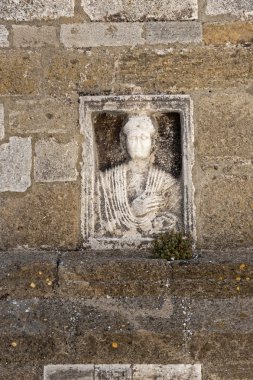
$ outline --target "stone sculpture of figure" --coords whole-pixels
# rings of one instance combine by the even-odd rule
[[[121,140],[129,156],[128,162],[99,173],[98,187],[100,226],[101,231],[104,236],[110,235],[116,237],[142,237],[149,236],[155,233],[171,229],[179,230],[181,215],[180,188],[179,183],[176,179],[166,172],[154,166],[152,153],[154,136],[156,131],[154,124],[151,118],[147,116],[132,116],[123,127],[121,133]]]

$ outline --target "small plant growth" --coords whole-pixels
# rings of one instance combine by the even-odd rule
[[[192,237],[188,235],[183,235],[181,232],[170,231],[163,233],[156,236],[152,244],[152,252],[155,258],[165,259],[169,261],[178,260],[187,260],[193,258],[193,251],[192,247],[193,243]]]

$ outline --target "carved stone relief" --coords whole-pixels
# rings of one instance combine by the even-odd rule
[[[193,135],[191,119],[191,102],[188,96],[121,96],[115,97],[80,97],[80,117],[81,129],[84,136],[82,182],[82,228],[85,244],[97,248],[106,248],[126,246],[131,247],[149,242],[156,233],[171,230],[184,231],[194,234],[193,199],[193,189],[191,177],[191,168],[193,161]]]

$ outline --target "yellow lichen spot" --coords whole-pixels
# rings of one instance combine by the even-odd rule
[[[220,276],[219,279],[221,281],[224,279],[223,276]]]
[[[236,278],[236,281],[240,281],[241,279],[240,275],[239,277],[238,275]]]
[[[37,273],[41,276],[43,273],[44,272],[40,271]]]
[[[242,263],[239,268],[241,269],[239,270],[245,270],[246,269],[246,265]]]
[[[236,288],[237,291],[240,291],[240,287],[238,285]]]
[[[47,285],[50,286],[52,285],[52,281],[50,279],[48,282],[47,280]]]
[[[246,281],[250,281],[250,278],[248,277],[246,277]]]
[[[118,343],[116,342],[112,342],[112,344],[111,345],[113,349],[117,349],[118,347]]]
[[[34,289],[35,287],[36,289],[36,285],[33,281],[30,285],[30,287]]]
[[[18,344],[16,343],[18,342],[13,341],[11,344],[12,347],[16,348]]]

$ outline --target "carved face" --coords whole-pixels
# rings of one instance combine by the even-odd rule
[[[130,156],[133,160],[136,159],[145,159],[149,157],[151,152],[152,142],[151,135],[149,131],[142,130],[144,129],[142,128],[138,128],[138,125],[135,129],[134,127],[131,131],[129,131],[126,137],[126,142],[127,150]]]

